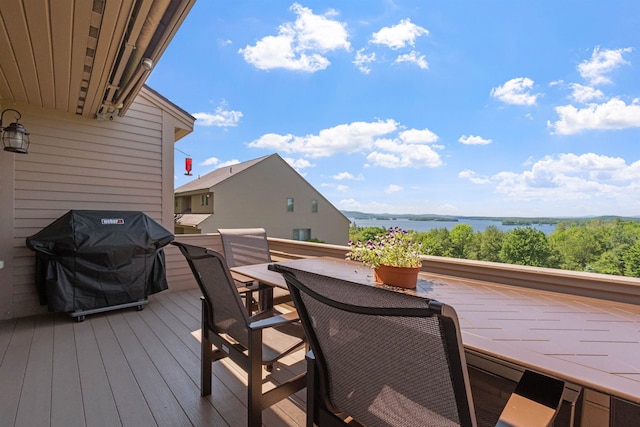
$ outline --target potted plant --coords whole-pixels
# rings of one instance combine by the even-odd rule
[[[409,288],[415,288],[417,283],[417,277],[422,265],[422,242],[415,242],[409,232],[398,227],[394,227],[382,234],[377,235],[366,243],[349,241],[349,251],[347,255],[347,259],[361,262],[374,269],[374,277],[377,282]]]

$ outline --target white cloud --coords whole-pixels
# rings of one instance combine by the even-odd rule
[[[553,133],[568,135],[578,133],[587,130],[616,130],[635,127],[640,127],[640,99],[635,99],[629,106],[623,101],[617,98],[614,98],[602,104],[589,104],[587,107],[580,109],[572,105],[554,107],[560,119],[554,123],[548,122],[548,126],[552,129]]]
[[[366,154],[369,165],[391,168],[409,167],[414,168],[429,167],[433,168],[442,165],[441,157],[435,150],[444,147],[428,144],[437,141],[438,136],[428,129],[419,130],[415,129],[403,131],[395,139],[391,134],[397,131],[399,124],[393,120],[388,119],[374,122],[356,122],[345,124],[322,130],[316,135],[297,136],[291,135],[266,134],[248,144],[252,148],[260,148],[289,153],[299,153],[307,157],[315,158],[332,156],[341,153],[348,153],[361,152]]]
[[[226,109],[226,103],[223,102],[223,105],[217,107],[214,113],[199,112],[192,114],[197,120],[195,125],[223,127],[235,127],[243,116],[242,112]]]
[[[310,72],[320,71],[328,67],[331,62],[323,55],[328,52],[341,49],[351,50],[345,23],[330,19],[337,14],[333,9],[322,15],[317,15],[310,9],[295,3],[290,8],[297,16],[295,23],[288,22],[280,26],[277,35],[263,37],[253,46],[248,45],[238,51],[246,61],[259,69],[266,70],[278,68]]]
[[[367,160],[376,166],[390,168],[416,168],[427,167],[434,168],[443,164],[440,155],[430,146],[422,144],[412,144],[404,143],[397,139],[378,139],[375,145],[378,150],[372,152],[367,156]]]
[[[604,205],[609,204],[609,210],[616,202],[627,211],[640,209],[640,161],[630,164],[621,158],[590,153],[579,155],[570,153],[554,156],[547,156],[531,165],[530,169],[519,173],[508,171],[497,173],[490,179],[497,184],[496,190],[511,199],[524,200],[558,201],[587,200],[591,203]]]
[[[298,158],[300,159],[289,158],[291,157],[286,157],[282,159],[286,161],[286,162],[296,170],[299,171],[303,169],[311,167],[315,167],[315,165],[308,161],[309,160]]]
[[[341,184],[340,184],[336,186],[336,190],[339,192],[343,192],[344,193],[348,192],[349,188],[348,186]]]
[[[218,159],[214,157],[211,157],[200,163],[200,165],[205,166],[214,166],[213,168],[204,173],[206,173],[219,169],[234,165],[240,163],[240,161],[236,159],[229,160],[224,162],[222,162]]]
[[[364,53],[364,47],[356,52],[356,56],[353,62],[360,71],[365,74],[369,74],[371,70],[370,64],[376,61],[376,53],[374,52],[367,54]]]
[[[406,47],[407,45],[414,46],[416,38],[429,34],[429,30],[411,23],[410,19],[402,19],[398,25],[388,27],[384,27],[377,32],[372,34],[371,43],[384,45],[395,50]]]
[[[420,54],[415,51],[411,51],[411,52],[407,54],[403,54],[398,56],[395,61],[397,63],[401,63],[405,62],[415,64],[422,69],[428,69],[429,65],[425,58],[425,56]]]
[[[538,94],[531,94],[530,91],[533,87],[534,81],[528,78],[519,77],[509,80],[504,85],[492,88],[490,93],[492,97],[496,98],[508,104],[517,105],[535,105]]]
[[[582,62],[577,68],[581,76],[585,79],[592,85],[611,83],[611,79],[606,75],[622,65],[630,64],[623,57],[623,53],[630,53],[632,48],[601,50],[597,46],[592,53],[591,58]]]
[[[604,98],[604,93],[601,91],[590,86],[584,86],[573,82],[570,86],[572,90],[571,99],[576,102],[583,103],[590,101]]]
[[[240,161],[236,159],[232,159],[221,163],[218,165],[218,169],[221,168],[234,165],[240,163]]]
[[[384,193],[386,194],[390,194],[398,192],[403,191],[403,187],[395,184],[390,184],[384,189]]]
[[[217,165],[220,161],[218,158],[214,157],[211,157],[206,159],[200,164],[203,166],[213,166]]]
[[[322,130],[316,135],[297,136],[291,135],[267,134],[248,144],[250,148],[264,148],[291,153],[296,152],[311,157],[325,157],[340,153],[349,153],[368,150],[372,148],[376,138],[394,132],[398,125],[395,121],[389,119],[385,121],[367,122],[354,122],[350,124],[344,124]]]
[[[493,140],[489,139],[486,139],[479,136],[469,135],[470,136],[464,135],[463,135],[457,140],[463,144],[470,145],[484,145],[491,144]]]
[[[353,180],[360,181],[364,180],[364,176],[360,173],[357,177],[352,174],[348,172],[342,172],[333,176],[333,179],[338,180]]]
[[[464,170],[458,173],[458,177],[462,179],[467,179],[471,182],[475,184],[487,184],[491,182],[492,181],[488,178],[484,177],[479,177],[474,171],[470,170]]]
[[[404,142],[412,144],[419,143],[431,143],[435,142],[439,139],[438,135],[433,132],[427,128],[419,130],[420,129],[412,129],[400,132],[398,137]]]

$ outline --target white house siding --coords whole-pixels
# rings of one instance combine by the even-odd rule
[[[25,246],[25,239],[34,234],[71,209],[141,210],[171,231],[173,204],[173,149],[175,125],[153,100],[154,96],[143,91],[128,111],[126,117],[116,117],[112,120],[98,121],[56,112],[19,107],[23,118],[22,122],[31,135],[31,145],[28,155],[1,152],[2,180],[0,213],[2,240],[11,244],[0,243],[0,259],[5,260],[5,268],[0,270],[0,319],[25,316],[45,311],[39,304],[34,284],[34,253]],[[6,165],[16,166],[12,171],[5,170]],[[6,179],[13,173],[13,180]]]
[[[292,239],[293,229],[311,229],[311,237],[332,244],[347,244],[349,220],[283,160],[278,156],[271,156],[236,174],[231,179],[225,180],[214,186],[214,194],[213,217],[202,226],[204,232],[214,232],[216,228],[253,227],[262,227],[266,229],[268,236]],[[294,212],[287,212],[287,197],[294,197]],[[313,198],[319,201],[318,213],[310,213]]]

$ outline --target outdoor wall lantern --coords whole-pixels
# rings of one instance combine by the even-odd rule
[[[19,124],[18,121],[21,117],[21,114],[16,110],[12,109],[5,109],[0,115],[0,123],[1,137],[5,152],[6,151],[26,154],[28,153],[29,139],[29,135],[23,125]],[[6,127],[2,128],[2,123],[6,112],[11,111],[16,112],[15,122],[10,124]]]

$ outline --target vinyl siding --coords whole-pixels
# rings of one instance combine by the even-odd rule
[[[266,229],[268,236],[291,239],[294,229],[311,229],[311,237],[330,244],[347,244],[349,220],[279,156],[269,156],[263,160],[223,181],[213,187],[213,217],[201,226],[204,233],[215,232],[217,228],[262,227]],[[294,212],[287,212],[287,197],[294,197]],[[311,206],[314,199],[318,200],[318,213],[312,213]]]
[[[166,126],[167,114],[150,98],[140,95],[129,109],[126,116],[103,121],[90,120],[77,116],[41,110],[21,109],[25,125],[31,135],[31,144],[28,155],[14,155],[13,219],[7,209],[2,209],[2,219],[13,221],[10,268],[13,286],[10,292],[1,284],[0,296],[11,296],[11,307],[4,306],[0,317],[19,317],[46,311],[46,307],[40,307],[34,284],[34,254],[25,246],[25,239],[34,234],[71,209],[101,209],[142,211],[160,223],[169,216],[164,213],[168,205],[170,213],[173,209],[173,157],[174,125]],[[169,173],[170,178],[163,177],[163,173]],[[169,167],[162,164],[169,159]],[[171,224],[164,224],[169,229],[173,228]],[[171,200],[164,200],[168,193]],[[167,192],[167,182],[171,187]]]

